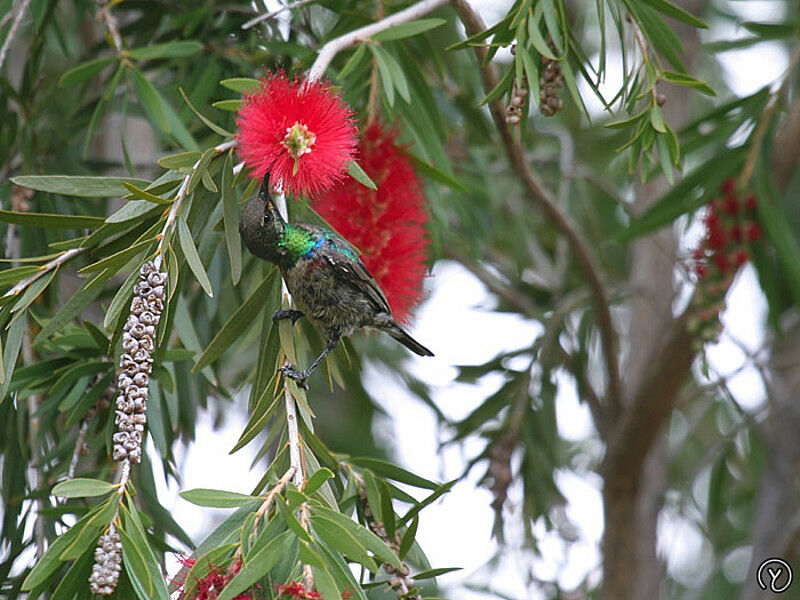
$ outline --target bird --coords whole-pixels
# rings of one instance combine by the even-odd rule
[[[288,363],[279,368],[284,375],[295,380],[304,387],[309,376],[335,347],[341,339],[362,328],[374,329],[386,333],[419,356],[433,356],[433,352],[411,337],[395,320],[385,294],[351,246],[340,236],[329,228],[307,224],[287,222],[280,213],[270,192],[267,172],[258,193],[244,207],[239,226],[240,234],[245,245],[254,256],[278,265],[296,308],[278,310],[273,316],[274,321],[290,318],[293,324],[305,316],[326,339],[325,348],[307,369],[301,371],[294,365]]]

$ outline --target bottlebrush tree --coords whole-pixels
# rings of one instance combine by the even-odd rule
[[[260,2],[6,1],[0,3],[0,221],[4,252],[0,281],[0,507],[0,589],[5,597],[69,600],[92,597],[216,600],[517,597],[520,587],[541,598],[759,597],[754,571],[768,557],[796,558],[800,414],[796,409],[796,313],[800,304],[798,181],[800,14],[796,1],[776,0],[769,20],[727,0],[516,0],[484,6],[462,0],[409,2],[306,0],[265,8]],[[416,377],[397,348],[359,335],[343,341],[303,389],[279,371],[284,364],[307,365],[325,343],[309,324],[271,318],[293,304],[276,268],[247,254],[239,235],[239,215],[268,172],[288,220],[331,227],[347,239],[384,290],[397,319],[412,324],[429,272],[455,266],[477,279],[500,311],[537,325],[523,346],[498,350],[482,364],[452,365],[453,384],[491,383],[495,389],[466,411],[450,412],[431,383]],[[200,412],[221,415],[246,402],[247,422],[231,452],[255,445],[260,482],[252,489],[182,489],[182,498],[201,507],[229,509],[229,517],[209,524],[203,540],[192,539],[160,501],[156,479],[181,483],[177,447],[193,443]],[[443,446],[462,445],[468,455],[456,479],[435,482],[395,464],[387,440],[372,431],[377,406],[363,384],[364,361],[382,364],[436,416]],[[436,580],[460,565],[431,563],[417,539],[428,508],[476,469],[490,493],[495,556],[481,571],[437,588]],[[729,291],[747,273],[767,304],[765,347],[743,352],[765,389],[761,404],[744,407],[706,352],[727,334],[720,319]],[[544,575],[537,565],[569,554],[582,537],[571,522],[563,478],[571,474],[596,484],[605,515],[596,558]],[[768,39],[786,64],[762,89],[741,93],[722,67],[726,51],[757,48]],[[667,561],[655,550],[670,536],[657,523],[678,523],[694,532],[693,560]],[[580,441],[566,436],[560,413],[575,392],[592,423]],[[396,443],[417,445],[419,432],[405,428]],[[733,23],[748,33],[728,40]]]

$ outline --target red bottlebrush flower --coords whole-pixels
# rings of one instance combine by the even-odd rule
[[[191,594],[185,595],[183,591],[186,582],[184,581],[189,569],[195,565],[196,561],[193,557],[179,556],[178,559],[187,571],[172,581],[180,583],[181,593],[180,600],[216,600],[225,587],[241,569],[241,559],[236,559],[226,570],[212,565],[206,575],[197,581],[191,588]],[[235,596],[233,600],[253,600],[253,596],[247,591]]]
[[[736,184],[734,179],[727,179],[722,183],[721,187],[721,191],[725,194],[734,194],[736,190]]]
[[[289,80],[282,71],[262,79],[260,89],[246,96],[237,117],[239,153],[254,178],[262,179],[268,171],[275,180],[281,180],[285,190],[296,196],[302,194],[312,196],[328,188],[342,177],[347,163],[353,159],[357,142],[356,130],[351,111],[329,84],[318,81],[311,82],[301,79]]]
[[[708,246],[715,250],[721,250],[726,245],[726,236],[723,228],[717,220],[715,226],[708,228],[707,235]]]
[[[396,144],[396,131],[374,124],[367,128],[360,146],[361,166],[378,187],[377,191],[370,190],[351,178],[315,200],[312,207],[336,230],[362,252],[361,259],[385,293],[397,321],[406,321],[412,309],[421,299],[422,285],[426,270],[425,261],[428,242],[425,227],[428,217],[424,207],[423,192],[409,159]]]
[[[286,585],[279,585],[277,589],[278,597],[282,600],[296,599],[301,600],[322,600],[319,592],[307,590],[301,582],[292,582]]]
[[[761,228],[758,224],[754,223],[750,223],[746,229],[746,237],[747,241],[752,242],[759,240],[762,236],[762,232]]]
[[[735,215],[739,213],[740,205],[738,199],[734,196],[727,196],[723,202],[723,210],[726,214]]]
[[[737,242],[742,242],[743,236],[741,226],[737,223],[732,226],[730,230],[730,238]]]
[[[745,201],[745,208],[749,211],[755,211],[757,208],[757,202],[756,198],[754,194],[749,194]]]
[[[719,253],[714,256],[714,261],[719,271],[722,273],[726,272],[731,266],[728,256],[722,253]]]
[[[741,266],[745,264],[749,259],[749,253],[745,250],[738,250],[734,255],[734,261],[737,266]]]

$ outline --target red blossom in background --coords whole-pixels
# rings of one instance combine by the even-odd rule
[[[351,111],[328,83],[318,81],[310,82],[304,79],[289,80],[282,71],[262,78],[260,89],[246,96],[236,119],[239,154],[249,169],[251,176],[260,180],[269,172],[274,181],[282,181],[285,191],[295,196],[302,194],[312,196],[328,188],[342,178],[347,162],[353,159],[357,142],[356,130]]]
[[[397,132],[375,123],[367,128],[359,147],[361,166],[378,187],[377,191],[369,189],[351,178],[314,200],[313,208],[342,235],[363,253],[361,259],[384,291],[397,321],[407,321],[411,311],[420,301],[426,269],[425,260],[429,242],[425,228],[428,219],[423,192],[410,160],[396,143]]]
[[[195,582],[189,595],[184,594],[185,578],[189,571],[197,562],[193,557],[179,556],[179,560],[185,569],[172,581],[179,584],[181,588],[180,600],[216,600],[224,588],[241,569],[241,559],[237,558],[226,570],[212,565],[207,574],[202,578]],[[235,600],[254,600],[250,593],[244,592],[232,598]]]
[[[698,289],[693,299],[693,316],[689,325],[700,341],[709,341],[715,339],[721,328],[718,316],[725,306],[725,296],[737,269],[749,261],[751,254],[749,245],[762,237],[761,227],[756,222],[757,199],[751,193],[744,200],[738,194],[733,179],[724,181],[720,189],[721,199],[710,199],[703,221],[706,229],[704,238],[693,253],[695,274],[698,278]]]

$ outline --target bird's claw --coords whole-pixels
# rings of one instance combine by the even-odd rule
[[[292,364],[286,364],[279,368],[279,370],[284,376],[292,379],[296,381],[299,386],[308,391],[308,385],[306,381],[308,374],[303,372],[298,371]]]

